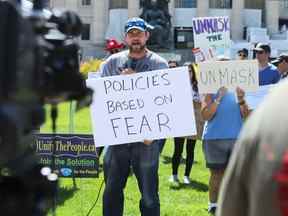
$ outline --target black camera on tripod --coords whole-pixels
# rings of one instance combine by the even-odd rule
[[[82,22],[75,12],[67,12],[56,14],[44,10],[42,0],[35,0],[30,13],[23,16],[21,0],[0,1],[0,203],[4,200],[10,202],[6,207],[13,203],[23,204],[27,202],[31,204],[23,205],[23,211],[30,209],[34,213],[20,214],[27,215],[45,215],[47,205],[42,204],[44,199],[53,200],[56,184],[55,179],[48,179],[49,174],[42,174],[43,169],[37,165],[36,159],[32,145],[33,141],[33,131],[39,129],[40,125],[44,123],[45,119],[44,104],[50,103],[54,106],[60,102],[70,100],[76,100],[79,108],[90,104],[92,99],[92,90],[88,89],[79,71],[79,47],[75,38],[81,34]],[[21,196],[25,202],[15,202]],[[0,208],[0,212],[5,207],[4,203]],[[5,211],[5,215],[12,215],[12,209],[10,214]],[[15,190],[17,182],[19,190]],[[21,208],[16,210],[21,213]],[[35,177],[32,182],[31,176]],[[4,194],[8,197],[3,198]]]

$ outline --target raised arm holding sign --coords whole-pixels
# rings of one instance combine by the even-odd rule
[[[199,52],[194,53],[196,54],[196,63],[209,60],[214,60],[215,56],[223,55],[230,56],[231,41],[230,38],[230,22],[229,17],[198,17],[192,19],[192,23],[194,40],[194,47],[199,49]],[[200,52],[203,57],[199,57],[199,53]]]
[[[212,92],[215,94],[206,94],[202,106],[202,115],[206,122],[203,135],[203,148],[207,166],[211,171],[209,190],[209,201],[208,212],[215,213],[217,205],[218,193],[219,187],[221,183],[224,172],[229,160],[230,154],[232,150],[242,126],[243,120],[249,113],[248,107],[244,98],[245,96],[245,91],[237,86],[241,85],[247,88],[247,83],[253,86],[257,76],[253,74],[257,71],[244,70],[244,67],[240,70],[232,63],[228,61],[221,61],[210,63],[215,66],[209,65],[207,69],[204,65],[208,65],[205,63],[200,63],[200,72],[198,82],[200,92],[210,93]],[[234,93],[228,91],[228,88],[236,88],[237,101]],[[252,77],[250,82],[247,77]],[[210,82],[211,86],[206,84]],[[244,74],[252,74],[248,76]]]

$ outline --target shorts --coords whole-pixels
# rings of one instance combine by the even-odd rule
[[[220,139],[216,140],[203,140],[203,150],[205,157],[206,163],[206,167],[212,169],[223,169],[227,167],[234,145],[236,141],[236,139]]]

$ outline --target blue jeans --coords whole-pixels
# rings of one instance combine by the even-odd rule
[[[160,151],[159,149],[161,155],[162,152],[166,141],[166,139],[161,139],[159,140],[158,140]]]
[[[159,154],[159,144],[155,140],[151,145],[146,145],[143,143],[138,143],[110,146],[109,147],[104,157],[104,170],[105,188],[103,196],[103,216],[123,216],[124,197],[123,190],[125,187],[130,170],[131,165],[137,180],[139,189],[141,193],[141,199],[139,205],[142,216],[160,216],[160,205],[158,191],[158,176]]]

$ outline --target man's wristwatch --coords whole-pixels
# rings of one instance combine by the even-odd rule
[[[237,103],[240,105],[240,106],[245,104],[246,102],[243,98],[242,100]]]

